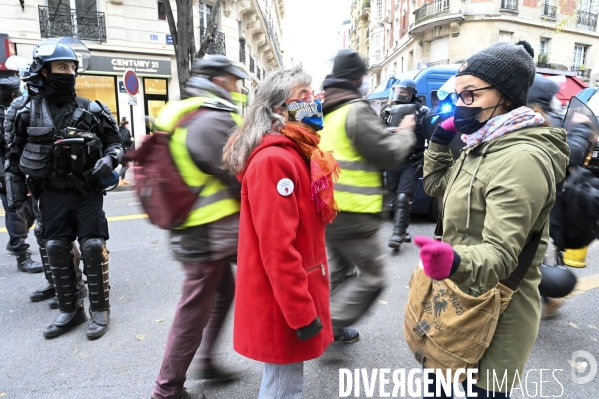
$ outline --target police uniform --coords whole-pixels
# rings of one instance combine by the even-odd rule
[[[387,171],[387,177],[390,191],[393,195],[394,221],[393,233],[389,240],[388,246],[397,250],[403,242],[411,242],[411,237],[407,230],[410,221],[411,203],[415,194],[419,179],[422,175],[423,159],[426,142],[423,129],[428,108],[422,105],[419,99],[415,98],[416,90],[415,83],[410,79],[403,79],[398,83],[397,88],[406,88],[412,92],[410,98],[402,99],[398,97],[391,99],[397,104],[386,109],[383,116],[388,126],[397,127],[404,115],[405,111],[416,116],[414,132],[416,137],[416,142],[411,155],[406,161],[391,170]]]
[[[4,160],[6,156],[6,144],[4,140],[4,131],[3,127],[5,119],[5,114],[8,107],[12,101],[13,94],[20,96],[20,79],[16,76],[5,77],[0,79],[0,92],[3,100],[0,104],[0,163],[0,195],[5,212],[5,223],[9,237],[9,241],[6,249],[14,253],[17,258],[17,266],[20,271],[32,273],[38,273],[42,271],[42,267],[39,263],[33,261],[30,256],[29,245],[26,241],[29,229],[34,220],[24,220],[19,217],[15,210],[8,207],[4,177]],[[40,254],[45,249],[43,245],[40,248]],[[43,270],[46,271],[45,266]],[[49,268],[47,270],[49,274]]]
[[[38,199],[43,223],[42,232],[54,282],[61,282],[55,286],[60,312],[54,321],[44,332],[45,338],[53,338],[88,320],[83,308],[81,285],[72,242],[78,238],[89,290],[91,320],[87,332],[88,339],[100,338],[106,331],[109,323],[109,306],[108,255],[105,242],[109,237],[107,223],[103,209],[103,195],[108,181],[117,174],[113,170],[121,161],[123,150],[116,123],[109,110],[103,103],[74,96],[74,75],[67,73],[51,73],[50,66],[51,61],[68,60],[78,66],[77,58],[69,43],[72,38],[46,40],[35,47],[28,85],[37,87],[39,94],[15,100],[7,114],[5,126],[5,137],[9,147],[6,165],[6,176],[9,205],[26,213],[25,195],[25,181],[34,198]],[[47,70],[47,77],[43,76],[42,70]]]

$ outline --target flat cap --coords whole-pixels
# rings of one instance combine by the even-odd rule
[[[9,77],[4,77],[0,78],[0,90],[5,90],[18,89],[20,86],[21,80],[16,76],[7,76]]]

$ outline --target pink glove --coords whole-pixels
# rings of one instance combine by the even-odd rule
[[[416,236],[414,239],[416,245],[420,246],[420,256],[423,266],[425,274],[430,277],[436,280],[441,280],[446,278],[455,270],[451,270],[454,266],[456,269],[459,264],[460,259],[449,244],[424,236]]]
[[[440,123],[440,126],[444,129],[451,132],[456,133],[458,132],[458,130],[455,126],[454,122],[454,118],[453,116]]]

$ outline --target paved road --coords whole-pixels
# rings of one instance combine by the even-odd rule
[[[111,237],[109,241],[112,323],[109,332],[98,341],[89,341],[85,338],[85,324],[55,340],[45,340],[40,332],[54,319],[56,311],[50,310],[45,303],[30,303],[27,295],[42,283],[44,277],[17,272],[15,259],[3,254],[8,235],[0,228],[0,398],[82,398],[148,398],[160,364],[168,331],[179,295],[182,274],[178,264],[171,259],[167,244],[167,233],[150,225],[146,219],[135,216],[143,213],[132,192],[113,192],[106,197],[106,211],[109,218]],[[528,363],[527,392],[515,391],[513,397],[534,397],[599,398],[599,375],[585,386],[572,383],[570,360],[576,350],[586,350],[599,359],[599,289],[594,289],[597,285],[599,246],[592,246],[589,252],[589,268],[574,271],[580,277],[586,277],[583,291],[569,299],[557,318],[542,321],[538,340]],[[389,259],[389,285],[375,305],[358,325],[362,335],[361,341],[346,348],[350,359],[340,363],[322,359],[306,363],[304,399],[330,399],[339,397],[339,368],[365,368],[370,376],[373,368],[406,369],[406,373],[417,366],[403,339],[402,315],[405,304],[409,277],[417,261],[418,250],[410,244]],[[261,364],[234,354],[231,341],[231,322],[230,318],[216,353],[220,364],[245,370],[240,380],[226,385],[202,382],[192,378],[186,383],[189,390],[205,392],[209,398],[257,398],[261,374]],[[432,235],[433,223],[418,217],[410,227],[413,234]],[[545,370],[543,377],[543,391],[539,391],[539,369],[563,369],[555,374],[557,381]],[[372,397],[380,397],[378,383]],[[391,228],[389,222],[385,227],[385,239]],[[367,397],[362,384],[359,397]],[[34,249],[33,234],[28,239]],[[33,256],[40,259],[36,247]]]

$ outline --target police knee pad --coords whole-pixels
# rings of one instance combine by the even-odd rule
[[[406,206],[410,204],[411,200],[411,196],[405,193],[398,193],[396,197],[396,203],[399,205]]]
[[[54,239],[50,239],[46,240],[46,251],[49,258],[55,259],[68,258],[70,255],[72,246],[70,241],[65,238],[56,238]]]
[[[82,240],[80,244],[81,255],[85,262],[85,257],[96,256],[103,254],[106,250],[105,245],[105,241],[103,238],[95,237],[90,237]]]

